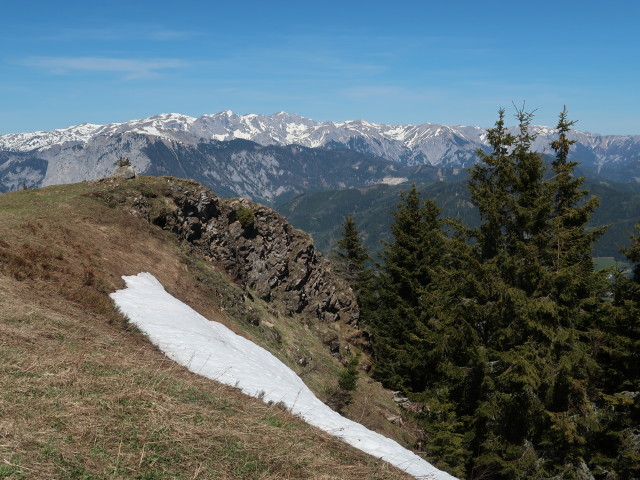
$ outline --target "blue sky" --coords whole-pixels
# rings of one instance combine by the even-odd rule
[[[0,12],[0,134],[59,128],[86,122],[102,124],[173,112],[195,116],[230,109],[237,113],[271,114],[282,110],[322,121],[359,119],[394,124],[435,123],[492,126],[499,106],[513,112],[512,103],[536,110],[535,124],[553,125],[565,103],[579,130],[610,134],[640,134],[640,41],[637,29],[640,3],[636,0],[606,2],[547,0],[532,2],[494,1],[383,2],[369,1],[278,2],[184,1],[1,1]]]

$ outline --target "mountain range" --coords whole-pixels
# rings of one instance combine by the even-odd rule
[[[283,112],[270,115],[240,115],[227,111],[195,118],[179,114],[162,114],[143,119],[105,125],[83,124],[53,131],[0,135],[0,191],[96,179],[114,173],[116,158],[127,156],[139,173],[151,175],[170,175],[196,179],[222,195],[244,196],[272,205],[302,193],[416,181],[457,180],[466,173],[464,169],[475,162],[477,149],[488,149],[485,129],[471,126],[450,126],[428,123],[417,125],[385,125],[365,121],[321,122]],[[601,180],[640,183],[640,136],[610,136],[574,131],[571,136],[576,140],[571,159],[581,162],[581,173]],[[552,127],[534,127],[537,136],[533,147],[544,154],[551,154],[549,143],[556,133]]]

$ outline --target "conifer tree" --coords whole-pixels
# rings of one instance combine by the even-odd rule
[[[348,214],[345,218],[342,224],[343,229],[341,238],[338,241],[334,256],[338,269],[356,292],[357,294],[361,294],[370,278],[370,274],[367,269],[367,263],[371,260],[367,250],[363,245],[360,237],[360,233],[352,216]]]
[[[570,146],[576,142],[568,139],[568,133],[575,122],[567,120],[566,106],[560,114],[557,126],[558,138],[550,143],[557,155],[552,165],[554,177],[550,184],[554,197],[551,242],[548,261],[553,273],[553,289],[554,297],[561,307],[570,310],[564,313],[564,317],[579,321],[569,311],[574,314],[579,302],[594,295],[594,289],[603,287],[603,278],[592,275],[593,267],[592,255],[593,245],[604,232],[606,227],[587,229],[586,225],[599,203],[598,198],[593,196],[582,200],[589,193],[581,188],[585,177],[574,177],[573,173],[578,163],[568,161]]]
[[[517,111],[518,132],[510,138],[503,128],[503,111],[490,137],[495,150],[492,154],[480,156],[484,163],[472,169],[470,184],[473,199],[479,209],[483,223],[476,235],[488,295],[483,301],[483,321],[479,323],[490,367],[483,382],[485,388],[473,421],[475,436],[471,447],[479,453],[474,460],[474,468],[502,472],[495,478],[514,478],[524,469],[529,475],[556,474],[575,474],[584,455],[588,436],[596,421],[589,384],[599,370],[585,339],[593,331],[594,315],[601,303],[602,281],[592,272],[591,251],[598,232],[587,230],[585,225],[597,204],[597,199],[579,204],[586,192],[579,190],[582,180],[572,178],[576,163],[566,161],[571,144],[566,135],[570,127],[565,109],[560,117],[558,139],[551,145],[558,154],[553,166],[555,178],[546,182],[541,155],[530,150],[534,137],[529,131],[532,114]]]
[[[376,376],[390,387],[415,390],[413,384],[423,375],[417,375],[418,364],[409,347],[411,337],[421,316],[421,299],[433,282],[435,270],[442,256],[446,238],[442,232],[443,220],[439,218],[440,210],[432,200],[421,201],[415,183],[408,192],[401,194],[401,200],[393,214],[394,221],[391,227],[393,242],[387,242],[382,255],[383,263],[376,279],[375,295],[369,299],[369,308],[365,306],[363,315],[374,336],[374,349],[376,356]]]
[[[479,264],[474,255],[474,248],[466,242],[470,233],[453,220],[445,219],[449,229],[439,261],[434,267],[432,282],[420,298],[420,315],[406,347],[416,367],[413,372],[414,377],[409,394],[411,398],[424,404],[426,409],[417,417],[426,433],[425,447],[429,461],[461,478],[465,476],[465,465],[470,457],[468,420],[477,408],[486,362],[478,334],[475,328],[478,322],[478,299],[484,296],[484,286],[478,272]]]
[[[594,273],[592,257],[594,244],[606,228],[591,229],[586,226],[599,203],[597,197],[587,197],[588,192],[581,188],[584,178],[573,176],[577,162],[568,161],[571,146],[574,142],[567,137],[573,122],[568,120],[566,106],[560,114],[557,126],[558,138],[550,144],[557,155],[551,167],[553,175],[547,186],[553,195],[553,209],[550,221],[549,245],[545,256],[546,272],[543,287],[554,308],[549,317],[554,327],[549,358],[551,362],[550,379],[543,390],[544,406],[547,421],[539,439],[540,448],[554,465],[555,471],[575,472],[593,452],[589,452],[592,434],[598,423],[596,378],[600,375],[601,368],[593,354],[592,339],[601,337],[602,318],[605,307],[602,300],[606,290],[606,273]]]
[[[625,379],[622,388],[640,393],[640,269],[640,223],[635,226],[636,234],[630,238],[631,246],[622,250],[630,261],[635,263],[633,270],[633,276],[627,287],[624,297],[626,304],[624,309],[627,313],[628,321],[622,329],[627,345],[626,350],[629,356],[628,364],[629,369],[623,373]],[[640,477],[640,437],[636,435],[635,474]],[[640,394],[635,396],[635,413],[632,424],[640,425]]]
[[[469,171],[470,175],[469,186],[472,202],[479,210],[483,224],[476,233],[482,260],[492,258],[505,246],[502,241],[512,194],[514,182],[515,168],[509,156],[509,151],[516,139],[506,130],[504,118],[504,109],[499,109],[499,118],[494,128],[487,130],[487,136],[488,142],[493,151],[489,155],[480,149],[476,152],[479,160]]]
[[[440,218],[440,208],[431,200],[421,200],[415,185],[405,193],[393,214],[394,220],[392,227],[393,241],[386,243],[382,264],[374,285],[374,293],[365,305],[364,316],[373,335],[376,360],[374,374],[389,387],[401,390],[414,400],[425,404],[426,408],[417,418],[426,431],[425,446],[429,461],[462,477],[468,456],[466,432],[462,416],[473,410],[479,382],[472,365],[478,364],[477,339],[473,326],[473,298],[481,287],[474,272],[473,248],[467,242],[469,232],[453,220]]]
[[[537,336],[543,333],[536,322],[527,322],[534,307],[525,305],[531,295],[535,295],[543,274],[542,251],[548,242],[549,226],[548,222],[551,205],[550,196],[543,183],[544,166],[540,154],[531,151],[531,144],[535,137],[529,131],[532,115],[521,110],[517,112],[518,132],[515,136],[507,132],[504,126],[504,110],[500,110],[496,127],[489,130],[488,137],[494,151],[489,155],[479,151],[480,162],[471,169],[469,185],[473,202],[478,208],[483,223],[474,234],[478,242],[479,254],[489,289],[486,304],[488,316],[482,327],[482,332],[486,345],[499,350],[522,342],[531,335]]]
[[[471,168],[470,187],[473,201],[480,213],[482,224],[476,234],[481,264],[481,274],[487,287],[487,294],[482,300],[481,319],[476,325],[486,351],[486,361],[490,367],[484,371],[480,399],[472,421],[474,436],[471,446],[476,453],[472,468],[475,473],[497,471],[502,473],[495,478],[510,478],[519,467],[518,460],[525,454],[527,442],[533,443],[543,412],[539,395],[545,372],[543,343],[553,335],[544,314],[549,308],[540,298],[539,285],[544,272],[541,256],[548,234],[548,221],[551,205],[549,192],[544,188],[543,179],[544,170],[541,156],[530,149],[535,137],[529,131],[532,114],[519,110],[516,115],[519,123],[516,135],[509,134],[504,127],[504,111],[500,109],[498,122],[488,135],[494,151],[488,155],[479,151],[481,163]]]

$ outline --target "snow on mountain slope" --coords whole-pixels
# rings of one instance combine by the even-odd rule
[[[240,388],[246,394],[260,398],[267,402],[282,402],[294,413],[309,423],[339,438],[353,446],[375,457],[386,461],[420,479],[455,480],[452,476],[437,469],[423,459],[402,447],[398,443],[340,415],[318,400],[297,375],[270,353],[216,322],[211,322],[166,292],[161,284],[150,273],[141,273],[135,276],[123,277],[128,288],[110,294],[116,305],[170,358],[194,372],[222,383]]]
[[[179,114],[158,114],[141,120],[134,120],[126,122],[103,125],[83,124],[62,129],[58,129],[47,132],[41,132],[10,134],[0,136],[0,150],[4,150],[16,152],[25,152],[35,150],[43,150],[56,145],[60,146],[70,143],[85,145],[100,137],[111,137],[117,134],[130,132],[146,135],[152,135],[170,139],[180,139],[184,137],[183,133],[188,133],[190,126],[195,122],[195,118]]]
[[[54,145],[61,145],[68,142],[72,142],[85,143],[104,127],[100,125],[86,124],[79,125],[61,129],[56,129],[49,132],[39,131],[28,133],[9,134],[0,136],[0,149],[15,152],[25,152],[33,150],[39,150],[50,147]]]
[[[420,172],[425,169],[437,169],[439,180],[453,178],[476,161],[478,149],[488,149],[485,130],[479,127],[449,126],[427,123],[419,125],[382,125],[361,120],[338,123],[319,122],[283,111],[272,115],[241,115],[226,111],[196,118],[174,113],[157,115],[144,119],[106,125],[85,124],[49,132],[20,133],[0,136],[0,193],[25,186],[34,187],[96,179],[114,173],[116,158],[127,156],[139,173],[154,175],[169,175],[196,179],[215,189],[234,195],[245,195],[260,201],[272,201],[284,192],[291,194],[320,189],[356,187],[378,183],[385,177],[422,181],[409,172],[398,174],[395,166]],[[580,132],[571,132],[571,137],[577,140],[571,159],[581,162],[582,172],[619,182],[640,182],[640,136],[603,136]],[[392,164],[383,175],[369,175],[363,168],[356,183],[348,173],[342,185],[326,175],[328,167],[319,158],[331,151],[342,158],[338,161],[344,168],[359,168],[350,152],[358,152],[369,163],[382,160]],[[264,160],[274,156],[261,154],[260,147],[244,140],[257,143],[265,148],[277,147],[291,149],[294,143],[308,149],[285,160],[281,150],[278,161],[265,164]],[[548,144],[555,136],[555,129],[548,127],[533,127],[539,134],[533,145],[538,151],[553,154]],[[232,149],[236,152],[235,159],[228,154]]]
[[[170,140],[193,144],[199,141],[245,139],[264,145],[284,145],[297,144],[308,147],[344,147],[409,165],[429,164],[434,165],[464,166],[474,161],[476,148],[487,147],[485,130],[479,127],[449,126],[427,123],[419,125],[383,125],[360,120],[339,123],[329,122],[318,122],[298,115],[281,112],[271,115],[238,115],[228,110],[214,115],[204,115],[198,118],[177,114],[161,114],[144,119],[101,126],[85,124],[49,132],[19,133],[0,136],[0,150],[19,152],[47,149],[53,146],[74,143],[85,145],[101,136],[112,136],[128,132],[159,137]],[[623,161],[635,152],[636,158],[640,149],[640,136],[605,136],[573,131],[573,136],[581,146],[592,153],[596,164]],[[549,127],[534,127],[539,136],[533,146],[540,151],[549,151],[548,143],[556,131]]]
[[[372,123],[361,120],[338,123],[328,122],[319,122],[293,114],[281,112],[269,116],[252,114],[240,116],[228,110],[214,115],[204,115],[198,118],[177,114],[161,114],[144,119],[101,126],[86,124],[48,132],[35,132],[31,134],[12,134],[0,136],[0,149],[17,152],[47,149],[56,145],[75,143],[85,145],[102,136],[112,136],[124,133],[138,133],[193,144],[201,140],[226,141],[236,139],[247,139],[263,145],[285,145],[296,144],[313,148],[329,146],[341,146],[391,160],[408,164],[425,164],[438,165],[456,157],[457,151],[464,150],[463,161],[472,160],[472,152],[482,144],[483,129],[476,127],[452,127],[428,123],[416,126],[412,125],[392,126]]]

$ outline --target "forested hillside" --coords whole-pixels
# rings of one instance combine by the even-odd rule
[[[380,240],[390,240],[391,208],[399,201],[401,193],[409,188],[410,184],[406,183],[401,185],[376,185],[364,188],[308,193],[299,196],[289,201],[277,205],[276,209],[297,227],[312,234],[317,248],[327,253],[334,249],[341,233],[341,222],[346,215],[352,215],[357,223],[366,247],[375,255],[384,248]],[[587,178],[583,184],[585,189],[600,199],[600,205],[588,222],[589,226],[609,226],[605,232],[594,245],[594,257],[613,257],[619,261],[625,261],[619,247],[626,245],[640,212],[640,187],[636,184],[624,184],[612,182],[604,182]],[[423,198],[432,198],[442,210],[444,216],[460,219],[468,227],[479,227],[480,219],[477,207],[472,203],[466,180],[465,181],[426,183],[416,182],[417,189]]]

